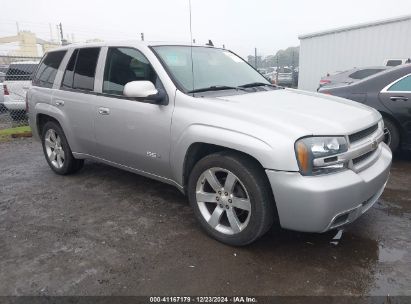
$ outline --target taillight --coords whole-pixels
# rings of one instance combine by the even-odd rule
[[[6,84],[3,84],[3,87],[4,95],[9,95],[9,92]]]
[[[26,109],[26,113],[30,112],[29,111],[28,97],[28,93],[26,93],[25,101]]]
[[[321,83],[322,85],[331,83],[331,81],[327,79],[321,79],[320,81],[320,85]]]

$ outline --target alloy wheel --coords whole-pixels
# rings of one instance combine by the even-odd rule
[[[63,167],[65,159],[65,153],[61,144],[61,137],[57,134],[55,130],[51,129],[48,129],[45,135],[45,142],[44,142],[46,150],[47,156],[50,162],[55,168],[59,169]]]
[[[224,234],[231,235],[239,233],[245,229],[249,222],[251,214],[251,204],[249,195],[244,185],[241,181],[234,173],[222,168],[215,167],[208,169],[202,173],[198,179],[196,186],[196,199],[200,212],[207,223],[214,229]]]
[[[389,147],[391,143],[391,133],[388,128],[384,128],[384,141]]]

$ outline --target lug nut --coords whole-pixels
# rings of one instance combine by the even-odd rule
[[[223,204],[220,204],[220,207],[223,208]]]
[[[228,196],[228,193],[227,192],[223,193],[226,195],[224,196]]]
[[[222,192],[221,191],[217,191],[219,192],[217,193],[221,195]]]
[[[217,195],[216,200],[219,201],[219,197]]]
[[[226,205],[226,209],[229,209],[229,207],[230,206]]]
[[[230,199],[227,200],[229,201],[227,202],[232,203],[232,200]]]

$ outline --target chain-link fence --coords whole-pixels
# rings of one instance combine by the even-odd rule
[[[36,69],[40,59],[39,57],[4,56],[0,56],[0,130],[24,126],[28,125],[25,100],[26,93],[31,83],[32,76]]]

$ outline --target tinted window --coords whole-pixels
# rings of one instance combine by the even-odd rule
[[[66,51],[58,51],[54,52],[48,53],[41,63],[34,78],[33,84],[36,85],[51,88],[53,85],[60,64],[66,53]]]
[[[84,48],[79,50],[76,63],[75,68],[73,83],[73,88],[78,89],[90,91],[94,90],[94,83],[96,67],[100,49],[98,48]]]
[[[402,64],[402,60],[388,60],[386,64],[386,66],[397,66]]]
[[[406,91],[411,92],[411,75],[408,75],[408,76],[400,80],[391,86],[388,90],[389,91]]]
[[[67,65],[64,75],[62,83],[62,87],[65,88],[72,88],[73,83],[73,79],[74,69],[77,57],[78,51],[78,49],[76,49],[73,53]]]
[[[157,83],[157,75],[147,59],[140,51],[132,48],[109,48],[107,55],[103,86],[103,92],[111,94],[122,95],[124,87],[128,82],[142,80],[150,81],[156,85]]]
[[[362,79],[368,77],[384,70],[385,69],[365,69],[363,70],[359,70],[349,75],[350,78],[355,79]]]
[[[37,67],[37,63],[25,63],[21,64],[10,64],[6,74],[6,80],[31,80],[34,72]]]

